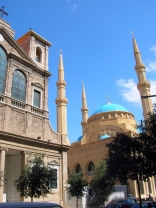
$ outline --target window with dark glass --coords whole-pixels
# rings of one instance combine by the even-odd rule
[[[40,102],[41,92],[40,92],[36,90],[34,90],[34,95],[33,102],[33,106],[40,108]]]
[[[25,102],[26,86],[26,79],[24,74],[19,70],[15,70],[13,74],[12,89],[11,97],[20,101]]]
[[[92,161],[91,161],[88,166],[88,176],[93,176],[94,170],[94,165]]]
[[[53,169],[54,177],[53,181],[50,182],[50,187],[53,189],[57,189],[57,169]]]
[[[2,48],[1,46],[0,48],[0,93],[3,94],[4,94],[4,90],[5,86],[6,76],[7,62],[7,56],[5,52]]]
[[[149,178],[148,181],[148,185],[149,193],[152,193],[151,185],[150,180]]]
[[[76,167],[76,173],[80,173],[82,170],[81,171],[81,166],[78,164]]]

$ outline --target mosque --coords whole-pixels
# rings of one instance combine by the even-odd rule
[[[26,164],[27,158],[30,154],[37,153],[44,153],[44,160],[47,165],[54,168],[57,178],[52,185],[53,194],[48,195],[48,197],[43,199],[35,199],[38,201],[52,201],[60,204],[65,208],[66,206],[66,191],[64,187],[69,173],[74,169],[78,172],[82,171],[87,181],[90,182],[94,173],[94,166],[104,159],[107,152],[106,147],[106,143],[110,142],[115,136],[117,132],[124,132],[132,135],[136,133],[136,122],[133,114],[119,104],[108,103],[100,107],[88,118],[88,113],[87,100],[84,86],[82,86],[82,106],[81,110],[82,114],[82,136],[75,142],[70,145],[67,132],[67,116],[66,109],[68,101],[66,97],[66,83],[64,77],[64,70],[62,54],[60,54],[58,67],[57,96],[56,100],[57,114],[57,132],[55,132],[51,126],[49,119],[48,102],[48,80],[51,75],[48,69],[48,50],[52,45],[51,43],[32,30],[23,35],[17,40],[14,39],[15,32],[6,21],[0,18],[0,202],[9,201],[30,201],[29,198],[20,197],[20,194],[15,190],[14,182],[20,174],[22,167]],[[135,38],[133,38],[134,53],[136,64],[135,68],[138,78],[138,89],[141,95],[150,96],[150,85],[146,78],[145,67],[142,62],[140,53]],[[155,178],[149,178],[149,182],[140,182],[142,197],[146,198],[149,193],[154,196],[156,195],[156,182]],[[148,112],[152,112],[152,102],[150,97],[141,100],[145,119]],[[129,189],[132,194],[138,197],[138,191],[135,182],[129,181]]]
[[[121,133],[121,132],[132,135],[137,133],[136,128],[136,121],[134,115],[121,105],[108,102],[95,110],[93,114],[88,118],[88,113],[87,100],[84,86],[82,86],[82,106],[81,110],[82,114],[82,119],[81,123],[82,129],[82,136],[78,137],[77,142],[72,143],[71,147],[68,151],[68,171],[70,174],[74,168],[78,172],[82,171],[86,180],[90,183],[92,179],[94,172],[94,168],[100,161],[106,157],[107,149],[106,144],[112,141],[112,140],[118,132]],[[141,96],[150,96],[150,84],[146,78],[145,67],[142,62],[141,57],[135,38],[133,36],[133,43],[135,62],[136,62],[135,69],[136,73],[138,77],[138,83],[137,87]],[[149,178],[148,182],[140,181],[141,192],[142,198],[148,198],[149,194],[155,197],[156,195],[156,178],[152,177],[154,178]],[[144,118],[147,118],[147,113],[152,111],[152,104],[151,97],[147,97],[147,99],[141,99],[142,105]],[[135,181],[128,181],[127,188],[128,192],[138,197],[138,191],[137,186]]]

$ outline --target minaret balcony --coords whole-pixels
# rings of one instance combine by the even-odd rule
[[[68,103],[68,99],[66,98],[56,98],[55,101],[56,104],[61,104],[62,103],[67,104]]]
[[[66,86],[66,82],[63,80],[61,81],[59,81],[55,84],[58,86]]]

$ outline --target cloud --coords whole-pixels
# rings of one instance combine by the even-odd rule
[[[151,85],[151,95],[156,95],[156,80],[149,80],[149,81]],[[152,97],[152,102],[155,103],[156,103],[156,97]]]
[[[72,7],[71,7],[73,12],[75,12],[77,8],[77,4],[73,4]]]
[[[136,106],[140,106],[141,105],[141,101],[140,94],[137,88],[137,85],[133,79],[125,80],[126,79],[121,79],[116,81],[117,85],[120,87],[119,92],[124,100],[128,101],[127,102],[135,104]],[[156,95],[156,80],[149,80],[149,81],[151,84],[151,95]],[[155,103],[156,103],[156,97],[152,97],[152,102]]]
[[[139,92],[137,88],[137,84],[135,83],[133,79],[126,80],[124,79],[119,79],[121,80],[117,80],[116,84],[117,82],[117,84],[120,88],[119,92],[125,101],[126,100],[128,102],[134,103],[135,104],[140,105],[141,103]]]
[[[147,60],[146,62],[145,60],[146,66],[146,71],[149,72],[155,72],[156,70],[156,60],[152,61],[151,60]],[[156,54],[156,45],[153,45],[150,49],[150,51],[153,51],[155,56]]]
[[[155,72],[156,70],[156,60],[152,61],[146,61],[147,65],[146,66],[146,71],[149,72]]]
[[[156,46],[155,45],[151,47],[150,50],[153,51],[154,51],[155,56],[156,54]]]

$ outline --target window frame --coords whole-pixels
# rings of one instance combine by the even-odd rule
[[[39,88],[33,85],[32,88],[32,106],[36,108],[42,109],[42,89]],[[40,92],[40,107],[34,106],[34,92],[36,91]]]
[[[5,77],[3,77],[4,79],[3,80],[4,84],[3,87],[3,92],[1,93],[0,94],[4,95],[5,94],[6,86],[7,72],[8,58],[7,52],[6,51],[1,44],[0,47],[4,53],[6,57],[5,62],[6,66],[5,67]],[[3,57],[2,60],[4,60]],[[2,69],[1,71],[3,71]],[[1,60],[1,59],[0,58],[0,60]]]
[[[24,71],[18,68],[15,68],[13,71],[12,75],[12,79],[11,92],[11,98],[17,100],[17,101],[25,103],[26,101],[27,86],[27,79],[26,74],[23,72]],[[23,75],[25,78],[25,88],[24,101],[21,100],[13,97],[12,94],[13,90],[12,92],[13,88],[14,75],[15,71],[19,71],[22,75],[23,73]],[[20,82],[17,83],[20,84]],[[18,89],[19,91],[19,88]],[[19,96],[19,93],[18,94]]]
[[[48,165],[49,168],[56,169],[57,171],[57,188],[52,188],[53,191],[58,191],[59,189],[59,164],[58,164],[54,162],[49,162]]]

